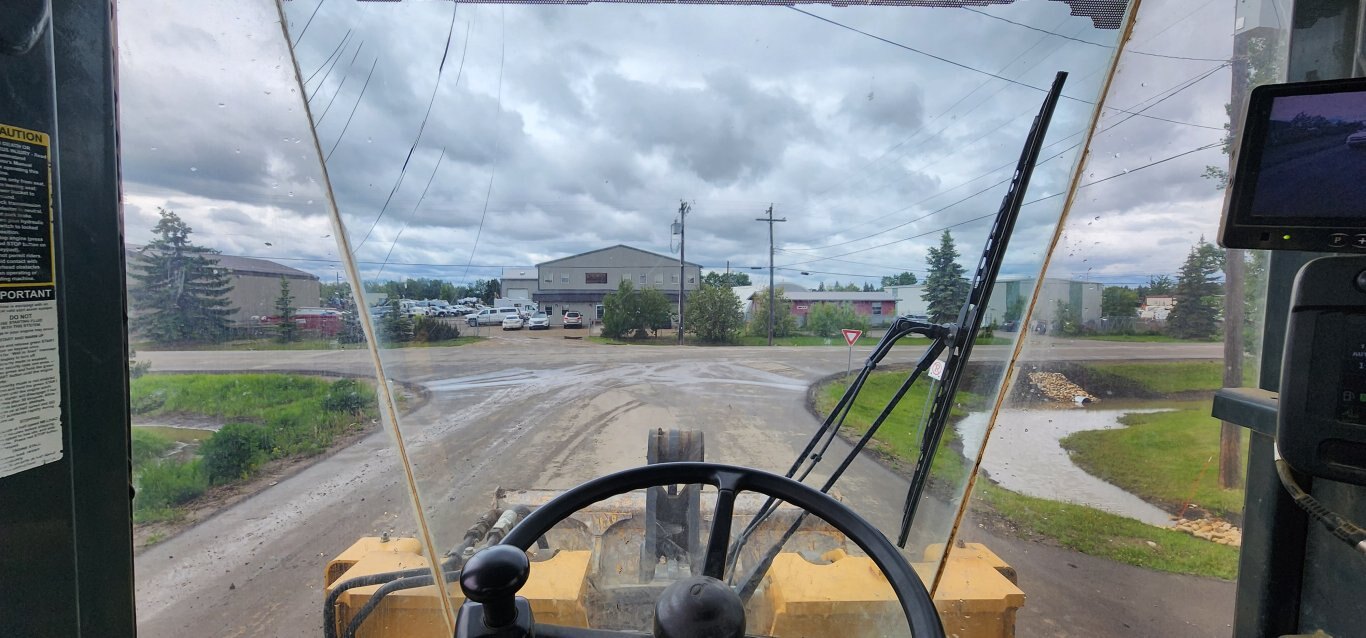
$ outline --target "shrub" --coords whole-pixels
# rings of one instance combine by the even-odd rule
[[[603,303],[604,311],[602,335],[611,338],[643,338],[663,327],[671,325],[670,304],[667,298],[657,290],[650,288],[636,290],[630,281],[622,280],[616,291],[605,295]]]
[[[457,325],[437,318],[429,317],[418,317],[414,323],[413,340],[423,342],[436,342],[456,339],[461,335]]]
[[[689,296],[686,308],[686,330],[697,335],[698,339],[705,343],[727,343],[735,341],[743,325],[743,314],[740,300],[734,295],[729,287],[704,284]]]
[[[133,414],[143,414],[155,411],[163,406],[167,400],[167,395],[164,389],[159,389],[143,392],[138,392],[138,387],[135,385],[130,393],[130,409]]]
[[[834,337],[844,329],[854,329],[861,330],[866,332],[869,326],[867,319],[857,314],[852,306],[846,303],[817,303],[812,305],[806,319],[806,329],[819,337]],[[766,332],[766,322],[764,326]]]
[[[169,438],[157,433],[135,427],[132,432],[132,462],[135,468],[161,457],[164,453],[172,447],[173,443]]]
[[[324,396],[321,404],[323,409],[330,412],[341,412],[353,415],[357,415],[372,403],[374,397],[362,384],[353,379],[343,379],[333,383]]]
[[[208,488],[208,480],[202,463],[197,459],[187,462],[165,459],[146,464],[138,474],[136,482],[137,490],[134,505],[136,511],[150,511],[162,509],[185,503],[201,495]]]
[[[249,476],[252,471],[268,458],[273,445],[270,433],[257,425],[239,423],[226,425],[210,437],[201,445],[200,452],[203,458],[208,479],[213,485]]]
[[[136,379],[144,375],[150,371],[151,363],[146,361],[141,362],[135,361],[136,355],[135,350],[129,349],[129,375],[130,379]]]

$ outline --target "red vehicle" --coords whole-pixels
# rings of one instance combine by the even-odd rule
[[[299,308],[294,315],[294,321],[300,330],[328,337],[334,336],[341,331],[343,323],[341,313],[335,310],[323,308]],[[267,327],[279,325],[281,319],[277,316],[262,316],[260,320],[260,324]]]

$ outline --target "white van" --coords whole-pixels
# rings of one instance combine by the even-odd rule
[[[521,316],[518,308],[508,307],[501,308],[486,308],[474,314],[467,315],[466,319],[468,326],[487,325],[497,325],[501,326],[504,318],[508,316]]]

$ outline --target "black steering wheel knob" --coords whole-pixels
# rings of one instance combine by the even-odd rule
[[[743,638],[746,624],[743,602],[735,591],[718,579],[703,575],[698,575],[676,581],[667,587],[656,602],[653,636],[657,638]]]
[[[492,629],[512,624],[516,619],[515,595],[528,579],[531,565],[524,551],[508,545],[493,545],[473,555],[464,566],[460,579],[461,588],[468,599],[482,604],[484,608],[484,624]]]

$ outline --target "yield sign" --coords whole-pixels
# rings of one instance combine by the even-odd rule
[[[852,347],[862,334],[862,331],[857,329],[843,329],[841,331],[848,345]]]

